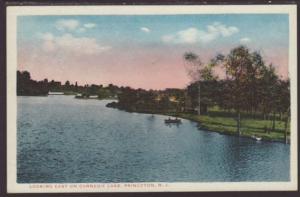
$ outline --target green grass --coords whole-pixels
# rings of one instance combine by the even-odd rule
[[[193,121],[199,123],[199,127],[205,130],[217,132],[224,134],[233,135],[237,135],[237,128],[236,113],[233,111],[226,111],[222,110],[217,107],[209,108],[209,112],[205,115],[200,116],[195,114],[187,113],[179,113],[167,111],[163,111],[147,109],[136,109],[130,112],[146,113],[167,115],[170,116],[176,116]],[[284,142],[285,122],[280,120],[279,115],[276,119],[275,124],[275,129],[276,130],[272,131],[272,120],[263,120],[262,115],[260,114],[255,114],[255,118],[253,118],[253,115],[242,112],[241,115],[241,136],[250,137],[254,135],[258,137],[262,137],[263,140],[274,141],[279,141]],[[290,125],[287,126],[290,128]],[[266,128],[268,132],[266,132]]]
[[[268,120],[262,120],[250,118],[245,118],[241,117],[241,130],[242,136],[250,137],[254,135],[261,137],[265,140],[282,141],[284,140],[284,129],[285,123],[282,121],[275,121],[275,130],[268,133],[265,132],[265,127],[267,127],[270,131],[272,126],[272,121]],[[191,120],[199,123],[200,128],[211,131],[213,131],[225,134],[236,135],[237,126],[236,128],[237,123],[235,119],[233,114],[227,117],[223,116],[209,115],[203,115],[199,116],[194,114],[180,113],[179,112],[178,116],[182,118]],[[167,115],[176,115],[173,113],[167,113]]]

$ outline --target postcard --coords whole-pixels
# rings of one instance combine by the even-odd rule
[[[7,189],[8,193],[115,192],[211,191],[297,191],[297,51],[297,14],[295,5],[271,5],[143,6],[7,6]]]

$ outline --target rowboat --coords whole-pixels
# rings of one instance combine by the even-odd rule
[[[169,119],[165,119],[165,123],[168,124],[174,123],[179,124],[181,123],[181,119],[175,118],[176,119],[167,118]]]

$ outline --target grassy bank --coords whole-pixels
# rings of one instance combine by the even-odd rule
[[[265,127],[270,129],[272,124],[272,120],[264,120],[249,118],[242,118],[241,123],[241,132],[242,132],[241,136],[250,137],[254,135],[258,137],[262,137],[263,140],[272,141],[279,141],[284,142],[284,129],[285,125],[284,121],[277,120],[275,123],[275,130],[268,133],[265,131]],[[199,123],[199,128],[210,131],[218,132],[223,134],[236,135],[236,127],[237,123],[234,117],[226,117],[210,115],[203,115],[199,116],[194,114],[180,113],[175,115],[179,117],[193,121]],[[166,115],[175,116],[174,113],[161,113]]]
[[[159,114],[171,116],[176,116],[181,118],[186,119],[199,123],[199,128],[204,130],[211,131],[229,135],[236,135],[237,125],[234,112],[226,112],[219,109],[214,108],[209,111],[209,114],[199,116],[199,115],[188,113],[181,113],[169,112],[153,110],[142,110],[138,109],[129,111],[127,112],[147,113],[152,114]],[[272,124],[272,120],[263,120],[260,118],[254,118],[244,113],[241,118],[241,136],[245,137],[249,137],[253,136],[260,137],[264,140],[269,141],[275,141],[284,142],[285,122],[281,120],[277,119],[275,123],[275,130],[271,132]],[[118,108],[120,109],[120,107],[116,105],[108,105],[108,107]],[[270,131],[266,133],[266,129]],[[121,109],[126,111],[126,109]]]

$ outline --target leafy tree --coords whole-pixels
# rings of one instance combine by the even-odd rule
[[[236,111],[237,115],[237,134],[240,135],[241,133],[241,110],[245,108],[247,99],[248,82],[249,72],[253,65],[251,53],[250,54],[249,49],[243,46],[239,46],[231,50],[229,54],[221,59],[226,70],[227,80],[232,81],[231,85],[232,87],[229,91],[232,96],[231,101],[232,101],[232,105]]]
[[[264,68],[263,74],[262,78],[259,79],[259,85],[257,89],[259,92],[258,98],[260,99],[260,107],[263,114],[264,119],[268,118],[270,113],[273,113],[273,117],[272,130],[276,129],[275,128],[275,120],[276,106],[278,103],[278,77],[275,72],[275,69],[271,63],[269,66]],[[267,124],[265,127],[268,128]],[[265,129],[267,130],[265,131],[271,131],[269,130]]]
[[[111,96],[111,94],[109,90],[101,88],[102,89],[98,89],[97,92],[98,98],[101,99],[107,98]]]
[[[192,81],[196,82],[198,87],[198,94],[197,99],[198,97],[197,111],[198,115],[200,115],[202,110],[201,109],[201,83],[204,81],[209,81],[217,79],[213,75],[212,69],[214,65],[213,63],[207,64],[209,65],[204,65],[200,59],[199,56],[192,52],[186,52],[184,55],[184,59],[187,63],[186,68],[187,66],[188,75],[191,77]],[[204,112],[205,111],[206,111],[207,106],[206,104]],[[203,99],[206,100],[207,100],[207,98]]]
[[[34,96],[47,95],[49,90],[48,87],[47,82],[46,80],[40,81],[39,82],[31,79],[30,73],[27,71],[17,71],[17,95],[20,96]]]

